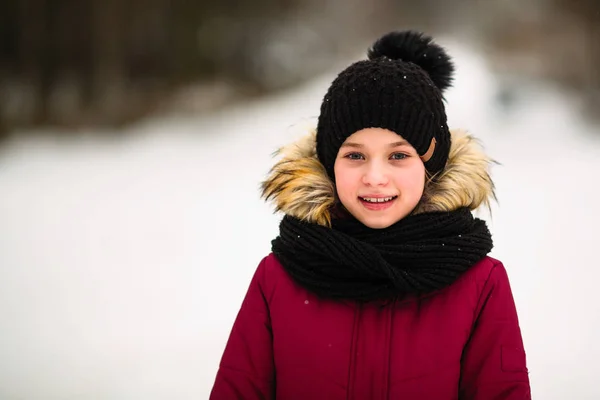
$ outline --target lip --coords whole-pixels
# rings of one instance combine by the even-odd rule
[[[368,194],[364,195],[361,195],[358,197],[363,198],[384,198],[391,197],[395,197],[398,195],[392,195],[374,194]]]
[[[397,200],[397,196],[384,196],[378,195],[380,196],[365,196],[363,197],[378,198],[393,197],[395,198],[391,200],[386,202],[380,203],[372,203],[365,201],[361,198],[359,196],[359,201],[367,210],[374,211],[382,211],[392,207]]]

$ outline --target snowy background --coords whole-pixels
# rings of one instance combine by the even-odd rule
[[[269,250],[280,217],[258,198],[258,187],[273,162],[272,151],[303,134],[299,126],[310,124],[317,114],[322,96],[335,70],[297,89],[202,118],[162,118],[138,124],[126,135],[96,135],[94,131],[77,139],[32,132],[11,141],[0,149],[0,400],[117,399],[207,399],[226,339],[254,269]],[[493,168],[499,199],[491,216],[483,212],[494,234],[495,248],[492,255],[504,261],[512,283],[528,357],[533,396],[537,399],[599,399],[600,317],[599,263],[596,255],[600,215],[595,206],[599,195],[600,143],[597,126],[587,125],[575,111],[575,103],[549,86],[528,82],[500,82],[473,52],[445,40],[458,65],[457,83],[447,96],[450,126],[466,128],[482,139],[488,152],[502,164]],[[512,88],[506,103],[506,87]]]

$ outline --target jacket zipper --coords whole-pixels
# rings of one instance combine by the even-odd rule
[[[351,400],[355,399],[354,390],[354,385],[356,374],[356,353],[358,338],[358,323],[360,318],[361,308],[360,304],[355,307],[353,326],[352,331],[351,351],[350,358],[349,366],[348,381],[347,400]]]
[[[390,391],[389,383],[390,379],[390,358],[391,348],[392,332],[393,318],[396,302],[395,298],[391,304],[387,305],[388,310],[388,314],[386,320],[386,326],[384,331],[385,337],[384,341],[385,345],[384,358],[384,368],[382,380],[382,388],[381,399],[388,400]]]

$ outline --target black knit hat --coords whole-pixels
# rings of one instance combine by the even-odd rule
[[[435,174],[444,168],[449,155],[450,139],[442,93],[451,84],[454,67],[444,49],[433,43],[431,38],[414,31],[390,32],[376,41],[368,52],[368,60],[358,61],[341,72],[333,82],[323,100],[317,126],[317,156],[335,183],[334,164],[340,147],[349,136],[364,128],[382,128],[390,130],[400,135],[414,147],[430,173]]]

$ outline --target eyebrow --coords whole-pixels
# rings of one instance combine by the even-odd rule
[[[344,142],[341,147],[363,148],[366,147],[362,144],[350,142]],[[400,141],[394,142],[388,145],[389,148],[393,148],[395,147],[408,145],[408,142],[404,140]]]

